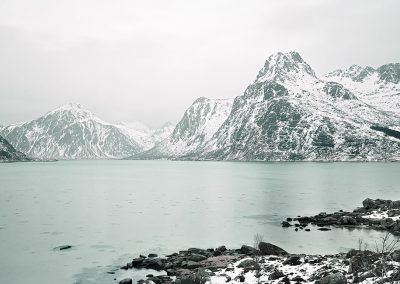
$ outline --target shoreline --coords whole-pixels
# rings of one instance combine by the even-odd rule
[[[359,283],[367,284],[372,283],[395,283],[400,281],[400,249],[395,246],[388,247],[387,251],[377,252],[361,249],[353,249],[348,252],[330,255],[290,254],[283,249],[270,243],[260,242],[257,250],[253,247],[245,245],[238,249],[227,249],[223,246],[213,249],[190,248],[160,258],[155,254],[150,254],[146,256],[141,255],[120,268],[126,270],[132,270],[133,275],[137,269],[143,270],[158,271],[158,275],[148,274],[146,278],[139,280],[137,284],[203,284],[246,283],[250,284],[265,283],[284,284],[297,283],[334,284]],[[124,284],[134,283],[130,277],[120,280],[115,279],[117,283]]]
[[[367,198],[362,203],[362,207],[357,208],[350,212],[341,210],[337,212],[331,213],[322,212],[313,216],[300,216],[293,218],[289,217],[281,223],[284,228],[294,227],[296,231],[301,230],[309,230],[309,224],[319,227],[317,230],[326,231],[331,230],[331,227],[340,228],[349,228],[370,229],[389,232],[394,235],[400,236],[400,200],[396,201],[379,199],[373,199]]]
[[[377,240],[375,251],[367,250],[360,240],[359,249],[353,249],[345,253],[329,255],[297,254],[291,254],[281,248],[270,243],[263,242],[261,236],[255,236],[255,247],[244,245],[238,249],[228,249],[224,246],[209,249],[191,248],[161,257],[156,254],[141,255],[120,268],[124,270],[131,270],[142,269],[160,272],[160,276],[149,274],[146,279],[139,280],[137,284],[210,284],[241,283],[256,284],[263,283],[286,284],[312,283],[316,284],[377,283],[400,283],[400,217],[400,201],[367,198],[363,202],[363,206],[355,209],[351,212],[342,211],[331,213],[322,212],[314,216],[299,216],[295,218],[288,218],[282,222],[282,227],[287,228],[294,227],[296,231],[300,230],[311,231],[309,224],[314,225],[319,231],[329,231],[331,227],[340,228],[365,228],[388,232],[382,240]],[[122,284],[132,283],[131,277],[121,280],[113,279]]]

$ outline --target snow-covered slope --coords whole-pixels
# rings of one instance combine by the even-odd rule
[[[325,75],[323,79],[337,82],[343,85],[350,90],[357,96],[365,102],[382,110],[389,111],[400,114],[400,63],[382,65],[376,69],[368,66],[364,67],[353,65],[347,69],[343,70],[336,70]]]
[[[156,158],[234,160],[377,160],[400,159],[400,116],[392,112],[383,111],[381,106],[371,105],[371,101],[364,102],[366,95],[360,86],[359,90],[351,89],[331,77],[318,78],[313,70],[297,52],[272,54],[267,60],[252,84],[248,86],[243,95],[235,98],[231,107],[231,100],[223,108],[204,112],[214,100],[199,99],[188,109],[169,139],[148,151],[136,156],[136,158]],[[382,72],[381,80],[394,84],[398,83],[396,76]],[[203,123],[210,119],[209,113],[214,113],[210,118],[217,117],[218,123]]]
[[[233,100],[229,99],[212,100],[203,97],[198,99],[187,109],[179,123],[178,123],[169,137],[158,144],[153,148],[134,157],[147,159],[156,158],[166,158],[181,157],[196,151],[207,143],[229,115],[232,105]]]
[[[0,162],[8,162],[25,161],[29,161],[30,159],[24,154],[18,151],[5,139],[1,136],[0,137]]]
[[[174,127],[172,123],[167,123],[163,125],[159,128],[153,129],[141,123],[137,122],[123,122],[125,123],[120,123],[116,125],[122,132],[131,137],[140,145],[143,151],[149,149],[153,147],[160,142],[168,137],[173,131]]]
[[[77,104],[67,104],[56,109],[32,121],[8,126],[1,130],[1,134],[18,150],[27,154],[32,157],[46,159],[86,159],[109,158],[121,158],[135,154],[142,150],[141,146],[131,137],[125,134],[117,127],[101,120]]]

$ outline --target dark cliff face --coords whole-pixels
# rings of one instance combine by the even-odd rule
[[[387,83],[389,82],[391,83],[398,84],[400,81],[400,63],[393,63],[389,64],[383,65],[377,69],[377,71],[379,74],[379,79]]]
[[[4,137],[0,136],[0,161],[14,162],[17,161],[28,161],[30,160],[26,155],[21,152],[17,151]]]

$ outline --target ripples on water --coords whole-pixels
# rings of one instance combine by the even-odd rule
[[[398,163],[255,163],[144,161],[68,161],[52,163],[28,163],[0,164],[0,283],[46,282],[63,283],[112,283],[113,279],[131,275],[132,271],[120,271],[119,266],[140,253],[146,254],[152,252],[163,254],[191,247],[213,247],[224,244],[230,247],[238,247],[244,243],[251,244],[256,233],[262,234],[265,240],[281,246],[290,252],[329,253],[344,251],[357,246],[359,237],[370,243],[382,234],[374,231],[338,229],[328,232],[313,231],[309,233],[280,228],[280,222],[287,217],[316,214],[322,211],[353,210],[365,197],[395,199],[400,199],[397,177],[400,167]],[[67,244],[74,245],[70,250],[56,251],[52,248]]]

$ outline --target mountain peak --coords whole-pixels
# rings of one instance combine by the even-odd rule
[[[68,117],[71,119],[79,121],[94,120],[100,123],[104,124],[108,124],[95,116],[92,112],[84,108],[81,104],[77,103],[68,103],[66,104],[61,106],[47,113],[46,116],[49,115],[54,115],[66,118]]]
[[[369,66],[362,66],[354,64],[348,68],[343,70],[344,69],[339,69],[331,72],[326,75],[326,77],[343,77],[352,79],[354,81],[359,82],[363,82],[366,78],[371,76],[376,70],[373,68]]]
[[[78,103],[71,102],[66,104],[65,104],[57,108],[56,110],[83,110],[83,109],[82,105]]]
[[[383,65],[377,69],[379,76],[380,80],[381,80],[387,83],[391,83],[398,84],[400,81],[400,63],[389,63],[391,64],[387,64]]]
[[[265,62],[264,67],[260,70],[256,80],[259,81],[275,80],[282,81],[292,80],[304,76],[310,76],[315,78],[315,73],[308,63],[305,62],[299,53],[295,51],[290,52],[286,53],[279,52],[275,54],[269,56]]]

